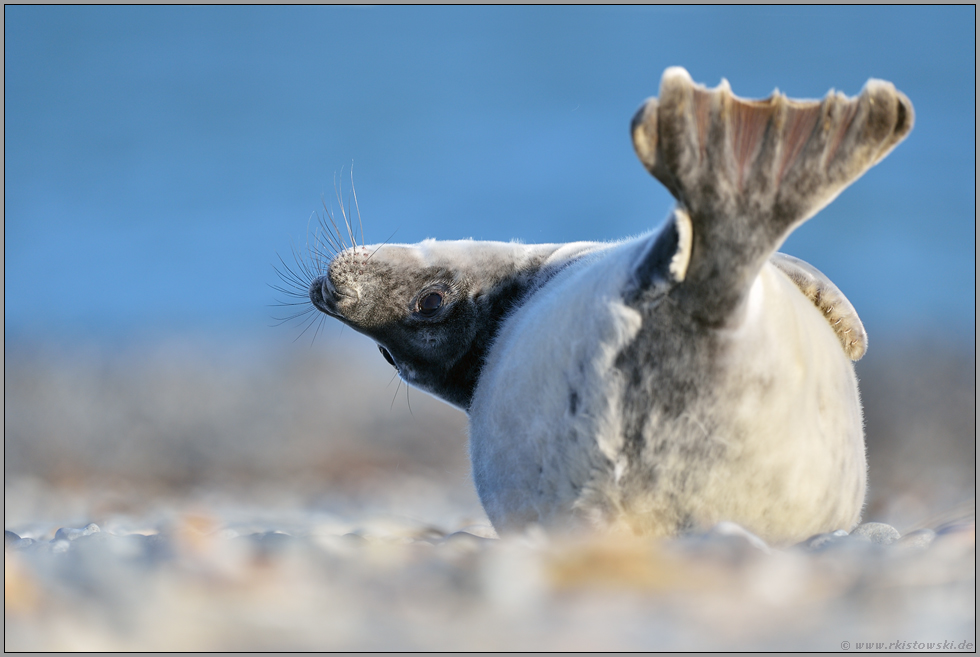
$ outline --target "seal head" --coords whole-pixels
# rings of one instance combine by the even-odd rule
[[[325,274],[314,279],[309,286],[309,298],[317,309],[338,319],[376,341],[383,356],[396,369],[403,380],[467,411],[489,348],[503,320],[535,290],[564,266],[601,246],[587,243],[528,245],[518,243],[426,240],[416,245],[391,244],[352,247],[333,257]]]

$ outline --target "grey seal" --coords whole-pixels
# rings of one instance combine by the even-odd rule
[[[778,546],[839,529],[850,530],[859,522],[867,485],[861,402],[852,362],[864,353],[868,338],[853,307],[829,279],[809,264],[775,251],[789,234],[894,148],[913,128],[913,105],[889,83],[871,79],[853,99],[832,91],[821,101],[794,101],[777,92],[763,101],[734,97],[725,80],[714,90],[695,84],[683,68],[665,70],[658,96],[644,102],[631,123],[632,142],[641,163],[678,201],[663,227],[634,239],[609,243],[536,244],[427,240],[417,244],[357,245],[334,235],[334,252],[306,272],[312,306],[373,339],[403,380],[465,410],[469,416],[473,478],[485,510],[499,533],[519,531],[533,523],[559,531],[586,527],[667,536],[732,520]]]

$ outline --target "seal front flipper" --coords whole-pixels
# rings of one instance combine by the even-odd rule
[[[857,98],[831,92],[821,101],[794,101],[777,92],[764,101],[735,98],[725,80],[713,91],[694,83],[684,69],[674,67],[664,72],[659,97],[647,101],[631,122],[634,147],[642,163],[673,194],[690,219],[692,231],[689,258],[682,282],[672,292],[673,299],[685,310],[707,324],[722,325],[745,296],[761,267],[796,226],[809,218],[895,147],[911,130],[914,115],[910,101],[887,82],[870,80]]]
[[[852,361],[860,360],[867,351],[867,334],[859,317],[853,306],[841,291],[821,272],[805,261],[782,253],[775,253],[770,259],[771,263],[791,279],[804,295],[812,301],[834,330],[845,352]]]

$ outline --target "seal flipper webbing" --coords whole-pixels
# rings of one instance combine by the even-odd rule
[[[684,69],[675,67],[664,71],[659,97],[648,100],[632,119],[633,144],[642,163],[673,194],[690,218],[693,236],[685,275],[672,293],[677,303],[701,321],[720,326],[744,297],[764,262],[796,226],[812,216],[898,144],[912,128],[914,117],[911,102],[889,83],[871,79],[854,99],[832,92],[821,101],[794,101],[777,92],[765,100],[746,100],[734,97],[725,81],[712,91],[694,83]]]

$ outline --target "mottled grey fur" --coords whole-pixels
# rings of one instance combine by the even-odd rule
[[[860,400],[850,359],[862,356],[868,341],[856,313],[841,292],[813,266],[775,251],[789,233],[895,147],[913,126],[912,104],[889,83],[871,80],[856,99],[832,93],[820,102],[794,102],[777,93],[763,102],[734,98],[725,82],[713,91],[693,83],[683,69],[667,69],[658,99],[649,99],[632,120],[632,137],[639,159],[675,196],[679,205],[663,228],[638,239],[606,244],[529,245],[464,241],[348,248],[309,287],[315,307],[373,338],[403,379],[468,411],[474,480],[489,517],[499,531],[519,530],[532,522],[559,529],[585,525],[665,535],[730,519],[771,541],[787,542],[857,524],[863,504],[866,476]]]
[[[465,241],[449,242],[426,241],[418,245],[359,246],[342,252],[330,262],[327,275],[318,277],[311,283],[308,295],[316,308],[343,321],[376,341],[403,379],[467,411],[485,359],[499,327],[512,310],[571,260],[602,246],[588,243],[530,245]],[[428,318],[414,311],[422,297],[434,290],[444,294],[444,304],[437,314]]]

